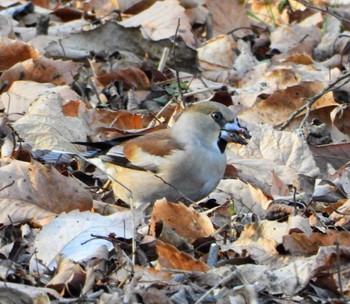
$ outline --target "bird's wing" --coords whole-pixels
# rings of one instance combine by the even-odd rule
[[[184,146],[182,145],[171,136],[171,131],[167,129],[144,135],[144,136],[130,140],[118,146],[116,146],[109,150],[105,157],[102,159],[105,161],[114,163],[120,166],[136,169],[157,172],[160,166],[166,161],[166,157],[176,150],[183,150]]]
[[[106,151],[117,145],[119,145],[128,140],[139,137],[140,136],[144,136],[145,133],[136,133],[134,134],[129,134],[116,137],[110,140],[97,142],[72,142],[70,143],[75,144],[89,147],[98,149],[102,151]]]

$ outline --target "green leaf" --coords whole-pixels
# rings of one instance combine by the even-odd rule
[[[167,93],[167,94],[171,95],[175,95],[176,93],[175,89],[171,87],[166,87],[165,90]]]
[[[154,101],[158,103],[163,105],[167,103],[169,100],[169,98],[165,95],[163,95],[163,96],[151,99]]]
[[[279,12],[281,12],[285,9],[288,4],[289,0],[281,0],[279,4],[278,3],[278,8]]]
[[[231,208],[231,215],[235,215],[236,214],[235,205],[233,204]]]

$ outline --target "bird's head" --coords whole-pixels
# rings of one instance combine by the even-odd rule
[[[192,115],[194,119],[198,121],[202,130],[209,136],[211,132],[212,134],[219,137],[219,141],[226,146],[226,142],[233,142],[241,144],[246,146],[247,142],[246,139],[250,139],[251,137],[247,129],[247,128],[240,126],[238,119],[230,109],[226,106],[217,102],[209,101],[202,101],[204,102],[199,102],[193,105],[187,110],[189,114],[194,113]]]

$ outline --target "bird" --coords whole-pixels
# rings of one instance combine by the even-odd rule
[[[243,145],[247,144],[246,139],[250,139],[251,137],[246,127],[241,126],[236,116],[230,108],[220,103],[212,101],[200,101],[191,105],[181,115],[171,128],[159,130],[119,142],[118,144],[105,142],[100,142],[103,149],[109,146],[113,146],[105,154],[87,160],[106,173],[110,177],[114,194],[128,204],[132,201],[135,207],[145,203],[153,204],[156,200],[164,198],[171,202],[181,201],[187,205],[200,200],[209,195],[217,186],[224,174],[226,166],[225,150],[228,143],[233,142]],[[75,144],[84,144],[79,141]],[[94,143],[95,148],[98,144]]]

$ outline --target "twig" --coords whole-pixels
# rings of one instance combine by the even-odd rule
[[[280,130],[284,130],[298,115],[306,109],[311,107],[317,100],[327,93],[344,85],[344,83],[341,83],[341,84],[337,86],[337,84],[345,79],[350,78],[350,72],[348,72],[340,76],[326,87],[323,90],[312,97],[307,99],[307,102],[298,109],[292,113],[289,117],[286,122],[281,125]],[[306,121],[307,117],[304,120]]]
[[[222,279],[216,284],[204,293],[195,303],[196,304],[198,304],[204,300],[210,293],[221,285],[224,285],[231,281],[231,280],[237,276],[237,274],[236,270],[234,271],[233,271],[228,275]]]
[[[213,91],[213,90],[209,88],[202,88],[204,89],[200,89],[196,91],[193,91],[185,93],[184,94],[185,97],[191,96],[202,93],[210,92],[212,95]]]
[[[307,120],[310,115],[311,109],[311,107],[307,104],[306,108],[306,112],[303,119],[302,120],[299,126],[299,130],[303,130],[302,129],[305,124]]]
[[[157,121],[158,121],[160,116],[165,110],[166,109],[169,107],[174,100],[174,97],[172,97],[160,110],[155,116],[152,120],[147,127],[150,128],[154,127],[156,122]]]
[[[226,35],[230,35],[234,33],[235,31],[244,30],[249,30],[253,32],[254,32],[253,28],[252,27],[242,26],[243,27],[238,27],[233,29],[226,33]]]
[[[304,0],[296,0],[301,3],[307,7],[311,9],[319,10],[320,11],[328,14],[333,16],[338,19],[345,22],[350,23],[350,20],[347,19],[340,16],[338,13],[331,9],[327,6],[324,8],[314,5]]]
[[[171,83],[175,81],[176,80],[176,76],[175,78],[170,78],[163,81],[156,82],[157,85],[162,85]],[[183,75],[185,76],[181,76],[180,79],[186,79],[194,77],[191,75]]]
[[[157,70],[161,72],[163,72],[165,65],[169,55],[169,49],[170,48],[166,47],[163,50],[163,52],[160,60],[158,66]]]
[[[179,91],[181,98],[182,102],[184,99],[183,93],[181,89],[181,85],[180,80],[179,73],[178,69],[176,65],[176,42],[178,35],[178,33],[180,25],[180,19],[178,19],[178,22],[177,27],[175,33],[173,48],[172,52],[174,64],[174,66],[177,82]]]
[[[135,214],[135,210],[134,201],[132,197],[129,198],[129,203],[131,211],[131,215],[132,231],[133,235],[132,236],[132,257],[131,255],[132,264],[134,267],[136,260],[136,233]]]

